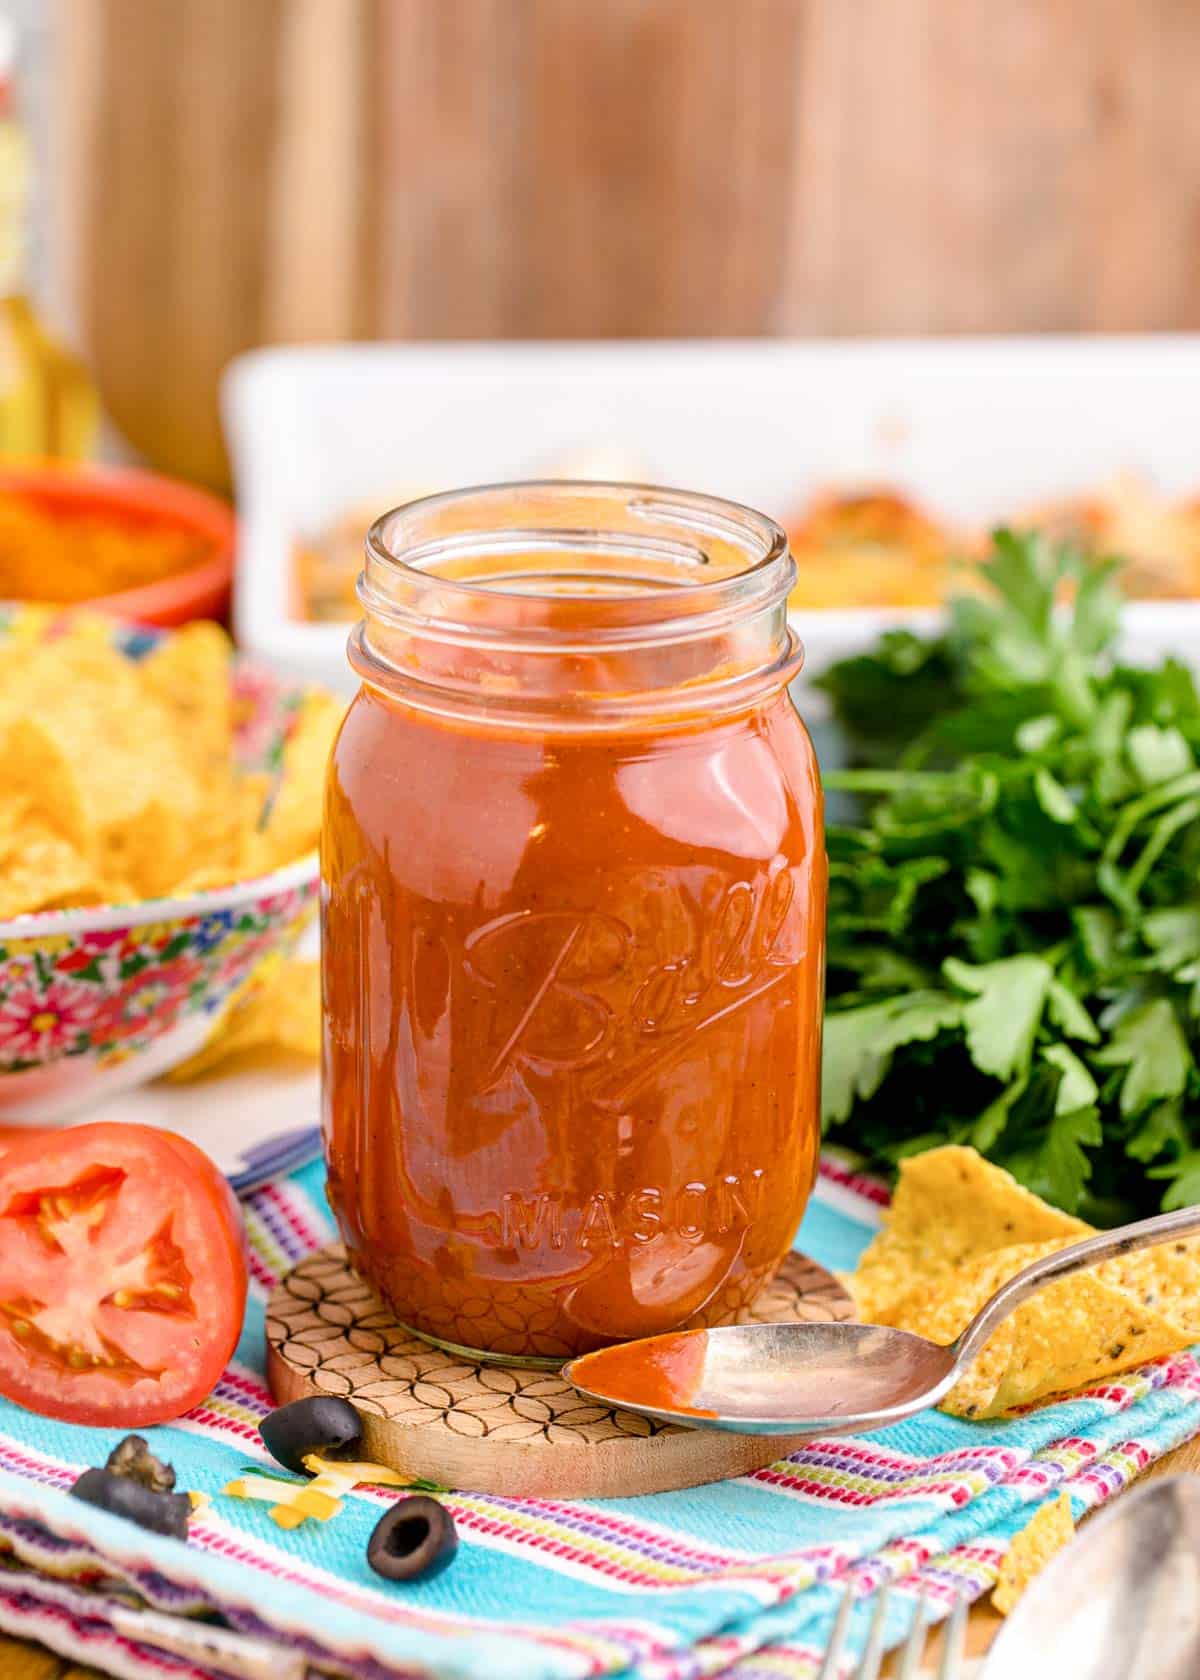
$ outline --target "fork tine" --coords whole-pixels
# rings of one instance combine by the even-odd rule
[[[885,1582],[880,1589],[865,1648],[858,1669],[857,1680],[878,1680],[884,1641],[889,1594],[889,1585]]]
[[[855,1584],[850,1580],[845,1589],[817,1680],[837,1680],[838,1669],[855,1600]]]
[[[938,1680],[958,1680],[963,1668],[969,1601],[966,1594],[962,1593],[957,1598],[947,1625],[940,1666],[938,1672]]]
[[[897,1680],[916,1680],[918,1665],[924,1648],[929,1619],[929,1600],[923,1591],[917,1605],[909,1636],[904,1646]]]

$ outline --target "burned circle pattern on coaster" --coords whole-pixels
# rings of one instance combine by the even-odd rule
[[[365,1416],[382,1418],[394,1427],[428,1429],[471,1440],[583,1446],[678,1432],[637,1415],[587,1402],[557,1372],[476,1362],[428,1344],[399,1323],[370,1286],[351,1269],[339,1244],[308,1255],[278,1284],[267,1309],[267,1337],[272,1357],[310,1392],[346,1396]],[[852,1318],[851,1300],[833,1276],[807,1257],[794,1253],[787,1257],[774,1280],[751,1303],[731,1312],[730,1322],[800,1322]]]

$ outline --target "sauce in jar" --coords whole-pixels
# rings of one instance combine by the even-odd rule
[[[364,681],[336,744],[328,786],[323,851],[324,1114],[330,1198],[353,1261],[407,1325],[435,1341],[496,1356],[557,1359],[619,1340],[734,1319],[771,1276],[791,1243],[814,1177],[817,1145],[825,874],[819,783],[811,744],[786,691],[800,661],[784,612],[794,569],[778,528],[748,510],[702,497],[613,486],[511,486],[427,500],[387,516],[372,530],[362,591],[367,617],[352,639],[350,658]]]

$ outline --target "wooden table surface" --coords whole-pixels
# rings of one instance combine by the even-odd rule
[[[0,1636],[0,1675],[5,1680],[105,1680],[104,1676],[94,1669],[80,1667],[38,1646]],[[972,1610],[968,1649],[976,1658],[985,1652],[999,1626],[1000,1618],[991,1608],[989,1599],[985,1599]],[[1149,1477],[1182,1471],[1200,1472],[1200,1437],[1167,1455],[1147,1473]],[[941,1645],[935,1643],[929,1654],[926,1671],[931,1671]],[[889,1664],[884,1674],[894,1671]]]

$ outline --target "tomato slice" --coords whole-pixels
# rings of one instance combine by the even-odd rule
[[[44,1415],[84,1424],[134,1426],[167,1421],[185,1413],[210,1393],[234,1350],[242,1325],[248,1287],[239,1206],[222,1175],[198,1147],[172,1134],[134,1124],[100,1123],[26,1137],[0,1155],[0,1394]]]

